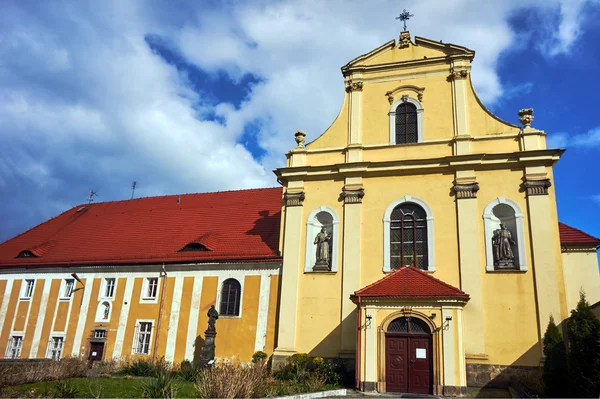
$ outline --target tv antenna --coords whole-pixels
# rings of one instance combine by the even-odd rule
[[[132,184],[132,192],[131,199],[133,199],[135,190],[137,184],[136,181],[133,181]]]
[[[88,204],[90,204],[94,201],[93,197],[96,196],[97,196],[97,192],[93,190],[90,190],[90,194],[88,200]]]

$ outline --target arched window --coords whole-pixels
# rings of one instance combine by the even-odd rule
[[[390,144],[406,144],[423,142],[423,109],[419,101],[407,96],[403,96],[392,104],[389,112],[390,132]]]
[[[385,211],[383,219],[384,250],[383,271],[390,272],[405,265],[412,265],[429,272],[435,271],[434,254],[433,214],[431,209],[424,200],[407,195],[392,202]]]
[[[410,265],[418,267],[420,269],[427,269],[427,217],[423,208],[416,204],[412,203],[405,203],[395,207],[391,215],[390,232],[390,261],[391,269],[397,269],[405,265]]]
[[[220,302],[220,315],[229,316],[239,316],[240,312],[240,307],[241,285],[236,279],[231,278],[224,281],[222,286]]]
[[[499,197],[487,205],[483,213],[484,222],[487,271],[504,270],[514,270],[527,271],[525,253],[525,249],[523,221],[523,215],[519,206],[516,202],[503,197]]]
[[[418,141],[417,118],[417,110],[415,105],[407,102],[399,105],[396,109],[395,117],[396,129],[395,133],[396,135],[396,144],[417,143]]]
[[[423,321],[417,318],[413,317],[401,317],[396,319],[388,326],[387,333],[409,334],[414,335],[427,335],[431,333],[429,326]]]

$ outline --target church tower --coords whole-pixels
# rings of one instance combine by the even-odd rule
[[[296,132],[297,147],[288,152],[286,166],[275,171],[284,188],[281,243],[284,257],[275,361],[301,351],[315,356],[347,358],[356,370],[359,389],[458,395],[464,394],[468,380],[489,380],[492,370],[540,366],[541,338],[551,314],[558,321],[568,317],[552,170],[564,150],[546,148],[546,133],[532,127],[533,109],[515,110],[523,127],[501,120],[484,107],[471,86],[471,65],[476,52],[462,46],[414,37],[404,30],[397,41],[390,41],[342,66],[346,94],[338,117],[323,134]]]

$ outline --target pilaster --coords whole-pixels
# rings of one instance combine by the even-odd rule
[[[464,350],[468,354],[485,355],[485,345],[482,282],[481,276],[482,272],[480,257],[479,227],[481,223],[477,203],[477,193],[479,186],[475,179],[474,171],[457,171],[456,178],[453,188],[456,198],[458,229],[459,253],[461,289],[470,295],[471,300],[464,306],[464,322],[466,327],[464,332],[465,340]]]
[[[529,218],[529,227],[531,240],[532,262],[532,267],[536,289],[538,312],[540,347],[543,338],[543,334],[548,323],[550,315],[561,321],[565,315],[561,311],[559,296],[559,284],[558,280],[560,256],[560,246],[558,237],[555,233],[557,221],[553,218],[552,205],[548,192],[550,181],[547,177],[534,168],[526,168],[523,186],[527,194],[527,202]]]
[[[349,94],[350,97],[349,102],[349,108],[348,145],[359,144],[361,143],[361,132],[362,110],[362,99],[363,81],[357,80],[358,74],[353,74],[352,78],[346,81],[346,90]]]
[[[464,60],[457,60],[452,62],[450,73],[448,80],[452,85],[453,110],[454,122],[454,135],[458,138],[467,138],[470,136],[468,118],[467,83],[470,67],[468,61]],[[470,145],[470,141],[455,142],[455,155],[461,155],[471,152]]]
[[[362,199],[365,194],[360,177],[348,177],[341,194],[344,201],[343,257],[342,272],[342,301],[341,324],[341,344],[340,357],[354,357],[356,350],[356,306],[350,299],[350,295],[360,289],[361,245],[362,223]]]
[[[285,217],[283,248],[283,262],[281,283],[277,348],[274,353],[274,362],[281,361],[296,352],[296,341],[297,305],[299,273],[303,270],[300,264],[300,251],[302,239],[301,235],[302,227],[304,193],[302,182],[291,182],[284,195]]]

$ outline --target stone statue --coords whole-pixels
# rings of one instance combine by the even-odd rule
[[[208,322],[208,330],[206,331],[216,331],[215,325],[216,321],[219,317],[219,314],[214,305],[211,305],[210,309],[208,311],[207,315],[209,319]]]
[[[500,229],[493,231],[492,244],[494,251],[495,265],[499,268],[514,268],[514,254],[511,246],[515,244],[515,242],[512,238],[511,234],[504,224],[500,223]]]
[[[324,226],[323,226],[320,231],[315,238],[314,243],[317,247],[316,254],[316,263],[313,270],[322,270],[320,271],[330,270],[331,259],[330,258],[330,248],[331,236],[328,235]]]

